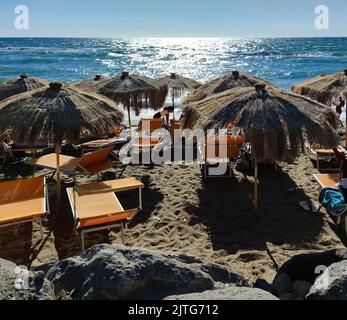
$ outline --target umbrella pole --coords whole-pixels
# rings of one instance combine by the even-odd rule
[[[59,144],[57,144],[55,148],[56,158],[57,172],[56,170],[57,184],[57,207],[59,210],[60,205],[61,195],[61,187],[60,170],[60,159],[61,145]]]
[[[254,166],[255,166],[254,171],[254,211],[257,211],[258,209],[258,182],[259,184],[258,177],[258,165],[257,161],[255,161]]]
[[[172,101],[174,110],[173,113],[173,120],[175,120],[175,90],[173,87],[172,92]]]
[[[130,134],[130,140],[132,139],[132,135],[131,124],[131,117],[130,110],[130,106],[127,107],[128,111],[128,119]]]

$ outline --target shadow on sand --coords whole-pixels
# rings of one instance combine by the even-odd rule
[[[196,222],[204,224],[208,227],[211,240],[214,250],[224,249],[230,254],[234,254],[240,250],[252,249],[257,250],[267,250],[267,241],[276,245],[304,245],[313,241],[319,234],[323,225],[323,213],[306,212],[299,207],[299,201],[310,200],[305,194],[285,172],[279,167],[277,171],[260,170],[259,199],[259,209],[257,213],[253,210],[253,203],[251,197],[253,193],[253,177],[243,175],[223,180],[213,179],[207,180],[203,187],[199,191],[199,203],[197,207],[192,206],[185,208]]]

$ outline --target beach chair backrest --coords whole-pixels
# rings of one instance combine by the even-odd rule
[[[25,179],[21,179],[2,182],[0,184],[0,204],[4,204],[9,203],[44,197],[44,187],[45,179],[43,175],[38,177]]]
[[[102,149],[96,151],[84,154],[79,163],[79,165],[85,168],[92,165],[100,163],[106,162],[109,155],[112,152],[113,148],[114,147],[110,147]]]
[[[226,136],[221,137],[217,136],[210,136],[206,138],[206,147],[205,154],[206,158],[212,158],[216,159],[223,158],[236,158],[238,154],[240,148],[244,142],[244,136],[231,136]],[[225,146],[226,149],[221,147],[219,146]]]
[[[171,135],[172,136],[176,135],[177,136],[182,135],[182,129],[181,122],[177,120],[173,120],[171,123],[170,131]]]
[[[163,123],[162,119],[141,119],[141,120],[138,126],[138,131],[140,131],[141,132],[146,130],[146,132],[153,132],[162,128]]]

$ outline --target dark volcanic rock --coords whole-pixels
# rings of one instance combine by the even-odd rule
[[[327,268],[319,278],[315,282],[306,298],[310,300],[347,300],[347,261],[345,260],[340,262],[333,264]]]
[[[206,291],[198,293],[186,294],[166,297],[165,300],[241,300],[245,301],[252,300],[279,300],[278,298],[266,291],[257,288],[243,287],[231,287],[223,289]]]
[[[161,299],[170,295],[176,295],[197,292],[222,288],[225,284],[243,287],[248,287],[247,282],[239,275],[222,266],[202,261],[201,259],[190,255],[155,252],[142,249],[132,248],[116,245],[99,245],[90,249],[80,256],[64,260],[56,263],[51,267],[46,276],[54,285],[56,293],[63,291],[71,295],[72,299]]]
[[[29,272],[13,263],[4,259],[0,259],[0,300],[55,300],[55,296],[52,284],[48,280],[44,278],[44,274],[40,272]]]

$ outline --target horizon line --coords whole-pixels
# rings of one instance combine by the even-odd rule
[[[211,36],[203,37],[195,36],[197,37],[185,36],[169,36],[165,37],[161,36],[160,37],[156,36],[134,36],[114,37],[92,36],[1,36],[0,34],[0,39],[4,39],[15,38],[19,39],[38,38],[43,38],[41,39],[47,38],[58,39],[62,38],[79,39],[106,39],[110,40],[125,39],[203,39],[224,39],[231,40],[254,39],[296,39],[315,38],[319,39],[326,38],[347,38],[347,35],[343,36],[249,36],[233,37],[229,37]]]

